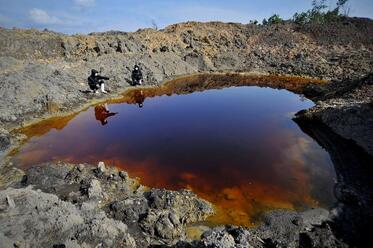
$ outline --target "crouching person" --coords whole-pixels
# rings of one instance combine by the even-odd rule
[[[105,89],[105,85],[104,80],[109,80],[109,77],[107,77],[99,75],[97,70],[93,69],[91,70],[91,74],[88,78],[88,85],[92,92],[97,93],[100,88],[102,93],[107,93],[107,91]]]
[[[137,65],[135,65],[133,70],[132,73],[132,85],[138,85],[136,84],[141,85],[143,82],[143,76],[139,66]]]

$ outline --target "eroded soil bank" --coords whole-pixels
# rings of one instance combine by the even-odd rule
[[[373,24],[372,20],[347,18],[343,21],[326,25],[313,25],[300,26],[291,23],[263,27],[252,25],[213,23],[192,23],[176,24],[159,31],[143,30],[134,33],[110,32],[85,36],[68,36],[54,33],[29,30],[0,30],[0,84],[0,119],[1,181],[0,202],[0,239],[4,246],[28,247],[29,237],[34,243],[30,247],[61,245],[69,247],[94,247],[100,243],[107,247],[141,247],[164,244],[168,247],[206,247],[210,246],[227,247],[272,247],[277,245],[289,247],[345,247],[363,244],[369,240],[368,230],[372,221],[372,176],[373,106],[372,45]],[[129,87],[130,70],[135,62],[139,62],[146,75],[146,85],[159,85],[162,81],[176,76],[201,72],[235,71],[254,72],[264,74],[290,74],[315,77],[331,80],[328,84],[302,83],[301,91],[291,88],[304,80],[294,80],[286,88],[305,95],[316,102],[316,106],[297,115],[297,123],[327,149],[334,161],[338,178],[337,196],[339,204],[330,212],[319,209],[307,213],[275,212],[267,217],[265,224],[255,229],[248,229],[237,227],[221,227],[205,232],[201,241],[185,240],[185,224],[203,219],[211,213],[210,205],[189,192],[176,192],[153,190],[143,195],[144,188],[132,189],[132,180],[127,178],[125,173],[99,167],[67,165],[36,167],[26,173],[17,169],[3,156],[26,138],[10,131],[41,118],[68,113],[98,101],[114,97]],[[100,96],[83,93],[86,88],[86,79],[90,68],[101,68],[111,79],[109,86],[112,93],[106,96]],[[225,79],[214,75],[204,75],[202,86],[230,84],[232,75]],[[110,197],[111,191],[117,197],[123,193],[123,198],[117,199]],[[191,87],[201,87],[193,84],[185,86],[186,91]],[[23,226],[28,227],[29,233],[21,231]]]

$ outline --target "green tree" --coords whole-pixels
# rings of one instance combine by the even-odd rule
[[[348,0],[338,0],[336,4],[337,5],[336,10],[339,13],[337,14],[341,14],[341,8],[343,11],[343,15],[348,16],[349,12],[349,9],[346,4],[347,4]]]
[[[338,0],[336,4],[336,8],[330,11],[325,11],[328,7],[326,4],[326,0],[313,0],[312,3],[312,9],[309,10],[305,12],[297,13],[294,14],[293,19],[294,22],[303,25],[303,24],[312,23],[324,23],[326,22],[335,20],[341,17],[341,9],[344,9],[344,14],[342,15],[347,15],[348,13],[348,8],[346,8],[346,4],[349,0]]]
[[[262,24],[265,25],[280,24],[284,22],[284,20],[277,14],[276,14],[272,15],[272,16],[267,19],[269,20],[263,19],[263,20]]]
[[[326,0],[313,0],[312,3],[312,7],[313,5],[312,11],[317,12],[321,12],[327,8],[328,6],[326,4]]]
[[[308,12],[302,12],[300,13],[295,13],[293,17],[293,21],[298,24],[303,24],[301,25],[308,23],[310,20],[310,16]]]
[[[252,24],[257,25],[258,23],[258,21],[254,19],[255,20],[251,20],[250,19],[249,24]]]

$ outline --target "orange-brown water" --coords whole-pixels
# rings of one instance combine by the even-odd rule
[[[21,167],[52,160],[61,160],[73,162],[89,162],[96,163],[100,161],[123,168],[132,176],[140,177],[142,183],[151,187],[163,187],[169,189],[189,188],[215,205],[218,214],[210,218],[211,223],[252,226],[265,211],[273,209],[299,209],[320,206],[328,207],[334,202],[333,189],[334,170],[328,155],[320,146],[304,133],[299,128],[291,119],[294,112],[313,106],[312,102],[285,90],[242,86],[191,93],[186,95],[172,95],[172,87],[153,89],[133,90],[120,101],[113,102],[107,106],[99,105],[71,117],[59,118],[43,122],[21,131],[31,138],[19,150],[13,161]],[[184,87],[182,93],[189,92]]]

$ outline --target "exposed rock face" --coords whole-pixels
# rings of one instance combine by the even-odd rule
[[[184,224],[191,223],[203,220],[207,213],[212,213],[211,207],[204,202],[196,199],[193,193],[185,190],[177,193],[170,191],[154,189],[146,194],[148,201],[150,210],[145,214],[143,219],[140,224],[142,228],[152,235],[158,236],[164,239],[173,239],[185,236],[185,230],[183,230]]]
[[[1,128],[0,129],[0,153],[4,151],[10,147],[11,143],[10,137],[9,136],[9,132],[8,132],[5,130]]]
[[[343,137],[354,141],[366,151],[373,156],[373,141],[372,143],[373,134],[373,74],[369,74],[369,75],[358,80],[330,84],[323,92],[319,92],[313,99],[317,100],[316,106],[298,115],[299,118],[312,119],[316,118],[316,119],[320,120],[334,131]]]
[[[225,226],[217,227],[203,233],[201,240],[192,242],[185,242],[181,241],[173,246],[161,246],[159,247],[190,248],[243,248],[249,247],[258,248],[279,247],[300,248],[309,247],[313,248],[320,247],[350,247],[338,239],[332,231],[328,223],[328,211],[319,209],[315,209],[300,213],[281,211],[276,211],[265,216],[265,224],[257,228],[249,229],[233,226]]]
[[[30,168],[21,181],[13,185],[21,189],[7,189],[0,192],[0,201],[2,208],[0,215],[0,226],[4,226],[3,232],[4,240],[11,242],[19,241],[27,243],[32,241],[34,246],[52,246],[53,244],[78,245],[89,247],[96,247],[100,242],[106,247],[136,247],[145,247],[152,244],[172,244],[186,238],[186,224],[201,221],[213,213],[211,205],[202,199],[197,198],[195,194],[189,191],[148,190],[129,177],[123,178],[119,176],[120,172],[113,168],[106,168],[103,173],[101,161],[97,168],[90,165],[54,164],[45,164]],[[26,231],[16,227],[25,222],[30,222],[30,230]],[[9,199],[13,199],[15,203],[15,208],[10,206]],[[11,214],[17,214],[17,221],[10,218]],[[42,219],[46,219],[50,226],[44,225]],[[53,232],[58,232],[60,236],[52,237]],[[69,240],[74,237],[74,242]]]
[[[296,121],[303,131],[312,137],[323,147],[328,151],[333,162],[337,177],[337,182],[335,188],[335,195],[338,201],[334,208],[330,212],[330,216],[331,222],[329,223],[332,228],[333,233],[352,247],[363,247],[369,242],[370,236],[369,232],[371,224],[373,220],[373,211],[372,207],[373,201],[373,183],[372,179],[373,171],[373,156],[371,156],[363,149],[352,140],[343,138],[334,132],[324,124],[318,121],[300,118],[297,118]]]
[[[261,247],[316,247],[349,247],[337,239],[326,222],[327,218],[328,212],[324,210],[317,209],[298,214],[293,212],[273,212],[266,217],[265,224],[257,228],[248,230],[243,228],[230,226],[216,228],[204,233],[200,242],[194,247]]]
[[[126,225],[122,223],[108,218],[104,212],[92,208],[89,204],[85,205],[77,206],[69,202],[62,201],[55,195],[41,192],[28,187],[27,188],[17,189],[9,188],[0,192],[0,202],[2,205],[0,212],[0,247],[53,247],[56,245],[65,245],[65,247],[96,247],[100,245],[107,247],[136,247],[136,243],[129,233]],[[14,206],[4,206],[8,199],[12,199]]]

